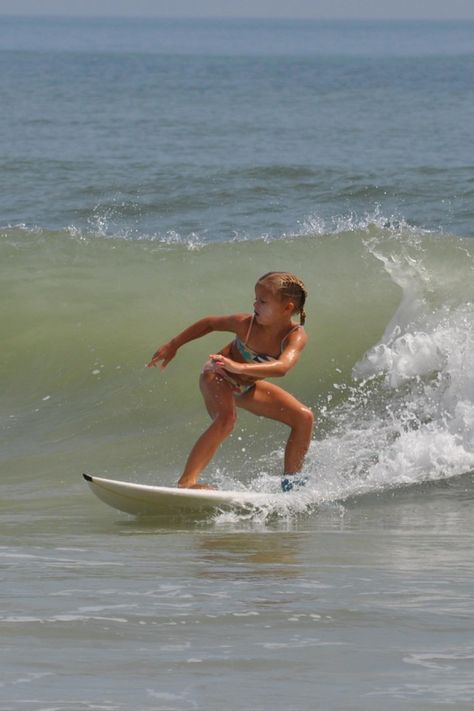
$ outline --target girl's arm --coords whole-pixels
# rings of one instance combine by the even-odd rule
[[[222,367],[227,371],[246,377],[252,377],[261,379],[269,377],[283,377],[297,363],[304,348],[307,342],[307,335],[303,329],[299,329],[288,336],[286,346],[277,361],[266,363],[242,363],[235,361],[220,354],[211,355],[210,358],[218,365]]]
[[[241,323],[248,318],[248,314],[236,314],[229,316],[207,316],[197,321],[161,347],[155,352],[147,367],[156,367],[161,360],[161,369],[165,368],[168,364],[175,356],[178,349],[189,342],[204,336],[214,331],[229,331],[235,333]]]

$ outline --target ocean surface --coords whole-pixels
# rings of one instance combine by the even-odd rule
[[[474,22],[350,22],[111,20],[0,17],[0,468],[0,711],[118,711],[348,710],[474,708]],[[308,348],[283,385],[314,409],[317,421],[306,467],[307,489],[251,514],[217,512],[207,518],[135,519],[105,506],[86,488],[81,472],[152,484],[174,485],[191,446],[208,422],[197,384],[202,362],[228,338],[217,334],[187,345],[164,373],[144,367],[158,346],[204,314],[252,310],[255,279],[272,268],[296,271],[308,285]],[[282,426],[241,413],[235,430],[205,474],[218,487],[276,492],[286,431]]]

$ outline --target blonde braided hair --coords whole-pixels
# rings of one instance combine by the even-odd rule
[[[294,304],[294,313],[299,313],[301,326],[305,324],[306,316],[304,308],[307,296],[307,291],[303,281],[294,274],[290,272],[268,272],[258,279],[257,284],[268,287],[283,300],[291,300]]]

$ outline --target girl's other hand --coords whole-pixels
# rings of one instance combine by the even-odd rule
[[[218,353],[219,354],[211,354],[209,357],[215,364],[221,367],[230,372],[237,374],[241,374],[242,370],[242,364],[238,362],[224,356]]]

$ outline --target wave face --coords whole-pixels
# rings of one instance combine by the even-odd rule
[[[19,496],[23,487],[44,493],[47,482],[59,496],[63,485],[68,495],[82,470],[118,478],[168,484],[175,482],[191,445],[208,422],[197,385],[201,365],[210,352],[227,342],[221,333],[185,346],[165,372],[151,371],[143,367],[156,347],[204,314],[251,310],[255,279],[270,269],[289,269],[301,275],[309,289],[307,329],[310,341],[301,362],[282,384],[315,410],[318,423],[306,467],[309,479],[305,502],[315,503],[458,475],[474,469],[474,244],[468,239],[426,232],[374,215],[363,220],[350,219],[327,222],[314,218],[299,226],[298,235],[204,244],[179,237],[128,239],[72,229],[54,232],[14,227],[0,230],[1,329],[3,334],[1,427],[4,480]],[[275,490],[286,432],[278,425],[241,413],[237,427],[208,470],[208,479],[222,486]]]

